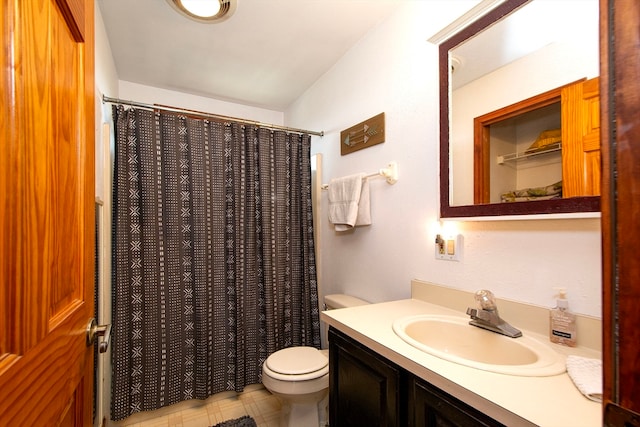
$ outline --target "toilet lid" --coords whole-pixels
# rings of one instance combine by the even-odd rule
[[[299,375],[317,371],[325,368],[328,364],[328,358],[318,350],[312,347],[299,346],[282,349],[274,353],[268,357],[265,363],[270,370],[277,373],[289,375]]]

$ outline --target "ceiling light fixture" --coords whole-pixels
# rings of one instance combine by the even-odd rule
[[[168,3],[181,14],[191,19],[199,22],[208,23],[220,22],[230,17],[235,11],[237,4],[237,0],[167,0]]]

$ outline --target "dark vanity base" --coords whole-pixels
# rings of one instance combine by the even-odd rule
[[[329,331],[330,369],[330,427],[352,426],[356,427],[367,426],[454,426],[458,427],[499,426],[503,425],[429,383],[419,378],[336,329],[331,327]]]

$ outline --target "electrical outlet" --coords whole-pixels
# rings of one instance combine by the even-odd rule
[[[438,234],[435,241],[435,258],[440,260],[459,261],[460,262],[463,248],[463,236],[460,234],[453,236],[444,237]]]

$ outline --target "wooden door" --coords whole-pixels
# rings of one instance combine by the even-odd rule
[[[0,0],[1,45],[0,118],[0,391],[0,426],[92,425],[93,363],[93,347],[87,347],[85,334],[88,321],[93,315],[94,169],[94,0]]]
[[[600,0],[601,13],[602,115],[602,156],[603,160],[602,201],[603,305],[604,426],[640,426],[640,303],[640,226],[638,222],[640,210],[640,71],[638,65],[640,61],[640,3],[636,0]]]
[[[600,196],[601,167],[600,144],[600,108],[599,85],[600,79],[596,77],[588,80],[567,86],[562,89],[562,136],[563,146],[562,150],[563,197],[590,196]]]

